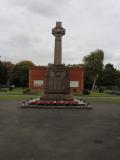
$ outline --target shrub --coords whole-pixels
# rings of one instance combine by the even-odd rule
[[[28,88],[23,90],[23,94],[26,94],[30,92],[30,89]]]
[[[9,88],[9,91],[12,91],[13,89],[13,87],[11,85]]]
[[[103,88],[99,88],[99,93],[103,93],[104,91],[104,89]]]
[[[83,91],[83,95],[90,95],[90,93],[88,89],[84,89]]]

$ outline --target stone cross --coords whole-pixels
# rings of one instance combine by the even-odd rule
[[[55,43],[54,58],[54,64],[56,65],[60,65],[62,62],[62,36],[65,35],[65,30],[66,29],[62,28],[62,23],[60,22],[56,22],[56,27],[52,29],[52,33],[55,37]]]

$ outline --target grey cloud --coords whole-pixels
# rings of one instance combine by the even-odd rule
[[[64,4],[65,4],[70,1],[66,0],[60,0],[62,1],[50,0],[45,1],[39,0],[19,0],[21,1],[17,0],[18,1],[14,0],[11,0],[17,5],[21,5],[19,6],[25,7],[32,12],[41,14],[42,15],[49,16],[53,16],[57,17],[55,16],[59,15],[59,11],[62,11],[63,7],[64,9]]]
[[[40,41],[41,42],[43,41],[39,38],[38,40],[38,37],[31,36],[26,34],[27,35],[23,34],[24,35],[20,34],[16,34],[18,35],[15,35],[11,38],[10,43],[11,43],[11,47],[26,48],[30,48],[34,47],[34,45],[39,43],[40,45]]]
[[[19,34],[21,35],[17,35],[12,38],[11,41],[12,43],[10,44],[14,46],[12,47],[20,47],[21,48],[28,47],[33,44],[32,43],[32,42],[30,38],[31,37],[26,36],[28,35],[23,35]]]

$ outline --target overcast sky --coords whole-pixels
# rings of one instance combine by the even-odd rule
[[[63,63],[67,64],[70,63],[81,63],[84,56],[88,54],[92,51],[98,48],[103,50],[105,54],[105,59],[104,63],[113,63],[116,68],[120,69],[120,0],[0,0],[0,52],[1,60],[6,61],[12,61],[14,64],[22,60],[30,60],[37,65],[46,65],[51,62],[53,64],[54,46],[54,37],[51,33],[51,29],[55,26],[56,21],[61,21],[63,26],[66,30],[66,34],[63,38]]]

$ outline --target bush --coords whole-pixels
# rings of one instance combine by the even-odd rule
[[[9,91],[12,91],[13,89],[13,87],[11,85],[9,88]]]
[[[28,94],[30,91],[30,89],[26,88],[28,89],[24,89],[23,92],[23,94]]]
[[[83,91],[83,95],[90,95],[90,91],[88,89],[84,89]]]
[[[103,88],[99,88],[99,93],[103,93],[104,91],[104,89]]]

